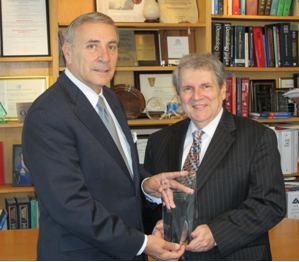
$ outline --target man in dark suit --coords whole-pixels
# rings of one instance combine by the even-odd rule
[[[117,61],[118,34],[112,19],[100,13],[91,13],[80,16],[71,23],[65,37],[65,43],[62,47],[68,68],[61,74],[56,83],[42,94],[31,106],[24,123],[22,141],[25,163],[29,170],[38,196],[40,215],[40,225],[37,252],[37,260],[141,260],[146,259],[145,253],[159,260],[178,259],[183,253],[185,249],[177,244],[167,242],[153,235],[146,236],[143,232],[142,216],[141,183],[143,179],[150,176],[139,164],[136,145],[128,126],[124,108],[119,98],[105,85],[109,83],[114,73]],[[166,204],[172,206],[171,200],[163,190],[161,183],[161,174],[143,181],[143,190],[152,197],[163,197]],[[181,172],[167,174],[169,183],[174,183],[173,178],[184,174]],[[105,128],[106,119],[112,120],[113,128]],[[111,135],[114,128],[117,135]]]
[[[182,170],[193,141],[192,132],[204,131],[201,141],[201,150],[197,157],[201,163],[196,171],[197,181],[197,210],[198,214],[195,225],[191,234],[191,241],[186,247],[185,260],[271,260],[271,254],[268,235],[268,230],[281,221],[285,215],[286,205],[284,185],[276,136],[272,130],[259,123],[249,119],[231,114],[222,106],[226,95],[225,73],[223,65],[214,55],[202,53],[188,55],[182,58],[178,66],[173,73],[173,83],[176,88],[179,102],[182,106],[188,118],[162,130],[154,134],[149,138],[146,151],[145,164],[146,170],[153,174],[166,171]],[[162,230],[160,221],[156,228]]]

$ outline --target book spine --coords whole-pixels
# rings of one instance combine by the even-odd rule
[[[18,229],[17,209],[17,206],[15,200],[14,201],[14,202],[7,203],[7,198],[6,200],[6,209],[8,213],[8,228],[9,230]],[[13,200],[12,198],[11,200]]]
[[[236,94],[237,90],[236,81],[236,77],[232,77],[232,114],[236,114],[235,115],[237,114],[237,103],[236,98],[237,100]]]
[[[230,53],[230,66],[233,67],[235,66],[235,57],[234,59],[235,55],[235,26],[231,26],[231,35],[230,42],[231,46]]]
[[[264,51],[265,63],[265,67],[268,67],[267,57],[266,46],[265,34],[263,34],[263,41]]]
[[[218,7],[218,0],[214,0],[214,14],[219,14]]]
[[[230,43],[231,25],[230,23],[224,23],[223,26],[223,59],[222,57],[223,64],[225,67],[229,67],[230,65],[230,50],[231,46]]]
[[[279,0],[272,0],[270,12],[271,17],[272,16],[276,16],[277,14],[277,10],[279,2]]]
[[[281,15],[285,16],[289,16],[291,6],[292,2],[292,0],[285,0],[285,6],[284,4],[283,14]]]
[[[232,15],[239,15],[240,13],[240,0],[232,0]]]
[[[246,2],[245,4],[246,1],[244,0],[240,0],[240,12],[239,10],[240,15],[245,15],[245,6]]]
[[[242,104],[241,109],[241,116],[243,117],[247,117],[248,119],[249,113],[249,85],[250,81],[249,78],[243,78],[241,79],[242,83],[242,87],[241,104]]]
[[[244,47],[245,39],[245,26],[236,26],[235,29],[235,66],[238,67],[245,67],[245,45]]]
[[[18,228],[21,229],[28,229],[30,228],[29,217],[29,203],[21,203],[23,204],[18,204]]]
[[[281,23],[280,26],[280,35],[281,57],[282,67],[291,67],[292,65],[292,57],[291,44],[291,40],[290,23]]]
[[[226,78],[226,93],[225,106],[228,111],[232,113],[232,79],[233,78],[230,77]]]
[[[223,15],[224,13],[224,0],[218,0],[218,14]]]
[[[249,53],[250,67],[254,67],[255,62],[254,55],[254,49],[253,34],[253,27],[251,26],[249,26],[249,36],[248,34],[249,40],[248,39],[249,45]]]
[[[246,15],[257,15],[258,4],[258,0],[246,0],[246,10],[245,8]]]
[[[293,16],[299,16],[299,0],[293,0],[293,7],[292,5],[293,12]]]
[[[270,115],[270,113],[265,113],[267,112],[262,113],[264,112],[259,113],[253,112],[251,112],[249,113],[250,117],[267,117],[267,119]]]
[[[214,0],[211,0],[211,13],[212,15],[215,14],[215,10],[214,12],[215,8],[214,5],[215,7]]]
[[[245,46],[244,48],[245,50],[244,49],[245,55],[245,67],[249,67],[249,62],[250,64],[249,57],[249,49],[248,34],[249,34],[248,31],[248,27],[246,27],[245,30],[244,42]]]
[[[277,35],[276,26],[273,26],[273,40],[274,50],[275,66],[277,68],[279,67],[278,60],[278,56],[277,41]]]
[[[265,62],[264,49],[263,38],[262,27],[260,26],[254,26],[253,29],[254,44],[255,56],[255,66],[258,67],[265,67]]]
[[[228,0],[228,15],[232,15],[232,0]]]
[[[37,228],[37,218],[38,220],[37,213],[37,203],[36,199],[31,199],[30,201],[30,205],[31,221],[31,228]]]
[[[264,15],[265,13],[264,14],[265,8],[266,0],[259,0],[258,3],[258,15]]]
[[[237,101],[236,115],[241,116],[242,104],[241,100],[242,96],[241,82],[241,78],[237,77],[236,80],[236,103]]]
[[[293,67],[297,67],[298,65],[298,31],[294,30],[292,32],[291,30],[292,40],[292,63]]]
[[[226,15],[228,14],[228,0],[223,0],[223,14]]]
[[[3,146],[3,142],[0,142],[0,185],[4,185],[4,159]]]
[[[281,48],[280,33],[280,27],[278,26],[276,26],[276,31],[277,45],[277,49],[278,63],[278,67],[281,67],[282,64],[281,59]]]
[[[271,4],[272,0],[266,0],[265,7],[264,15],[270,15]]]
[[[270,67],[275,67],[275,60],[274,51],[273,34],[273,27],[271,26],[265,26],[265,34],[266,44],[267,62],[267,66]]]
[[[223,35],[222,37],[223,31],[223,27],[222,23],[220,23],[212,22],[212,49],[213,54],[222,62],[223,54],[222,56],[222,51],[223,51],[222,47],[223,39],[222,41]]]
[[[286,0],[279,0],[278,6],[277,9],[277,16],[282,16],[283,14],[284,5]]]

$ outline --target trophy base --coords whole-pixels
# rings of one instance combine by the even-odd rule
[[[159,20],[157,19],[147,19],[143,22],[148,23],[159,23]]]

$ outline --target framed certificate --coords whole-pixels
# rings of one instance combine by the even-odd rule
[[[48,7],[48,0],[30,0],[26,1],[20,0],[0,0],[1,4],[0,12],[1,22],[1,28],[2,34],[1,41],[2,55],[3,57],[26,56],[50,56],[49,39]]]
[[[0,77],[0,78],[0,101],[5,109],[7,113],[7,118],[5,119],[16,121],[18,120],[17,115],[18,117],[17,108],[17,103],[28,103],[32,102],[49,87],[49,76],[12,76],[14,77],[7,76]]]

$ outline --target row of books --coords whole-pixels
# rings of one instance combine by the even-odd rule
[[[227,15],[261,15],[282,16],[299,16],[299,2],[296,0],[211,0],[212,14]]]
[[[39,217],[38,200],[33,196],[25,196],[27,197],[5,198],[5,209],[2,210],[0,216],[0,230],[26,229],[35,228],[39,228]]]
[[[279,23],[262,26],[248,26],[240,25],[232,26],[231,23],[226,23],[212,22],[212,51],[226,67],[297,67],[299,63],[298,48],[298,36],[299,24],[292,25],[289,23]]]

